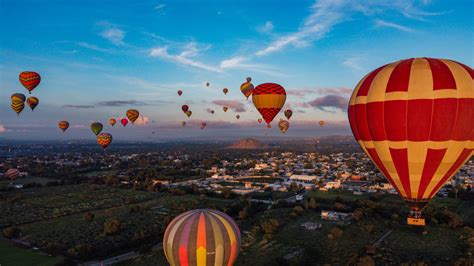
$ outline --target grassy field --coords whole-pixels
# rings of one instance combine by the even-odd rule
[[[53,257],[49,256],[36,252],[31,251],[16,247],[10,244],[0,240],[0,265],[5,266],[13,266],[20,265],[25,266],[34,265],[43,266],[54,265],[62,261],[62,258],[58,257]]]
[[[24,185],[34,183],[38,183],[42,185],[46,185],[49,182],[54,181],[58,181],[55,179],[40,177],[25,177],[23,178],[19,178],[16,180],[15,180],[14,184],[22,184]],[[11,181],[7,180],[1,180],[0,183],[0,189],[7,188],[11,183]]]

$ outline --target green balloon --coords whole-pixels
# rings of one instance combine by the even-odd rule
[[[91,124],[91,128],[92,132],[96,135],[100,134],[103,128],[103,125],[102,124],[98,122],[95,122]]]

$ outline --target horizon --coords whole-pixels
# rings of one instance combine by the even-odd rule
[[[106,1],[90,6],[52,1],[44,4],[34,1],[4,2],[0,11],[0,28],[2,32],[0,50],[0,137],[7,139],[62,139],[93,138],[88,125],[96,121],[104,123],[104,130],[113,134],[115,140],[133,140],[150,137],[155,130],[154,138],[221,137],[229,135],[252,135],[279,134],[276,123],[283,117],[283,110],[273,121],[271,131],[255,122],[260,116],[250,100],[246,100],[238,88],[248,75],[255,86],[265,82],[277,82],[287,90],[287,100],[283,109],[290,108],[294,111],[287,137],[351,134],[347,117],[347,102],[352,90],[365,74],[384,64],[402,59],[421,56],[452,59],[472,66],[473,62],[469,23],[471,0],[455,6],[442,1],[380,1],[370,2],[344,1],[336,2],[319,0],[273,3],[244,1],[240,4],[221,3],[210,1],[195,3],[191,1],[128,3],[124,1],[112,6]],[[43,80],[32,94],[41,100],[34,113],[27,106],[18,117],[10,108],[10,95],[19,92],[28,94],[18,81],[18,74],[26,69],[39,72]],[[140,109],[140,117],[135,126],[128,126],[124,131],[119,124],[109,130],[107,119],[124,117],[128,108]],[[57,122],[66,119],[72,125],[64,135],[57,127]],[[188,104],[194,113],[189,120],[181,111],[181,104]],[[197,130],[197,125],[205,121],[208,125],[204,131]],[[187,121],[192,128],[181,129],[180,121]],[[128,14],[131,10],[142,15],[131,19]],[[320,119],[327,122],[322,129],[316,124]],[[228,94],[221,93],[224,87],[230,88]],[[224,105],[230,109],[227,113],[221,112]],[[176,92],[181,89],[184,93],[180,98]],[[19,7],[26,4],[30,7],[26,10]],[[209,109],[215,110],[215,114],[210,114]],[[236,120],[237,113],[242,117]]]

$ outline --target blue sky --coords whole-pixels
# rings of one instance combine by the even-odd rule
[[[138,108],[145,124],[125,129],[105,128],[121,139],[141,139],[150,137],[150,131],[156,131],[155,138],[200,136],[269,134],[277,135],[277,128],[266,131],[254,121],[259,117],[250,100],[246,101],[238,89],[247,76],[252,76],[254,85],[271,81],[280,84],[288,91],[287,105],[294,111],[288,136],[313,136],[333,134],[349,134],[345,105],[351,90],[365,74],[381,65],[405,58],[426,56],[452,59],[473,66],[473,1],[452,1],[431,0],[420,1],[390,0],[234,1],[40,1],[0,0],[0,128],[0,138],[43,139],[92,137],[87,126],[94,121],[106,123],[110,117],[122,117],[128,108]],[[24,70],[32,70],[41,73],[42,82],[33,93],[40,99],[40,106],[33,112],[26,108],[18,118],[10,108],[10,94],[17,92],[27,93],[18,81],[18,74]],[[72,127],[65,136],[56,127],[58,120],[69,120]],[[180,108],[182,104],[188,104],[193,112],[191,119],[186,119]],[[191,128],[184,130],[179,128],[182,120],[188,120]],[[234,108],[227,113],[221,112],[222,103]],[[321,130],[317,124],[320,119],[327,120],[327,126]],[[208,128],[201,132],[197,125],[206,120]],[[229,88],[229,95],[222,94],[223,87]],[[207,113],[208,107],[217,111],[214,115]],[[183,96],[177,97],[178,88],[184,91]],[[240,114],[241,120],[235,120],[235,114]]]

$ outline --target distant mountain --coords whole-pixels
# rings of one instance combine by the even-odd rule
[[[266,144],[259,141],[255,139],[250,138],[246,138],[238,141],[227,148],[230,149],[262,149],[267,148],[270,146]]]

